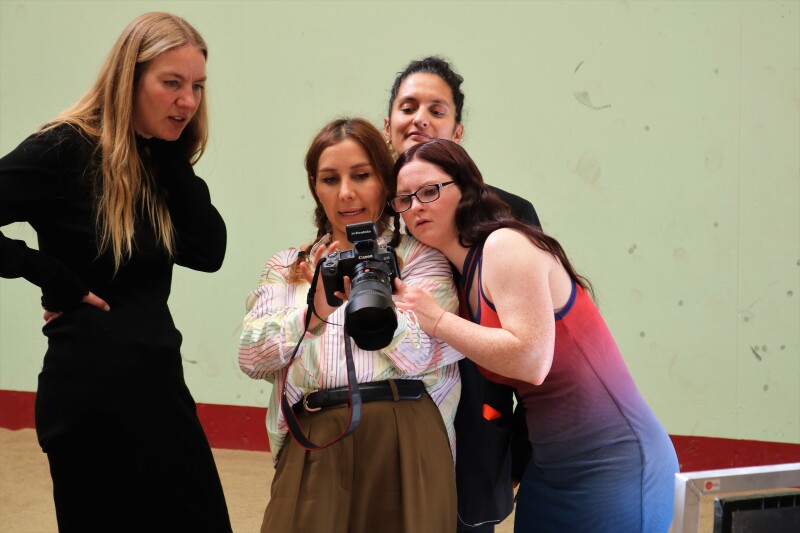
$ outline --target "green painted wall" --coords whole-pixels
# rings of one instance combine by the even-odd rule
[[[308,241],[314,233],[302,162],[309,140],[326,121],[338,115],[361,115],[381,125],[391,81],[410,59],[434,52],[449,57],[466,79],[465,144],[489,181],[532,200],[549,232],[561,240],[577,266],[598,288],[599,302],[641,390],[671,433],[800,443],[800,3],[759,1],[454,2],[146,1],[0,1],[0,153],[5,154],[43,122],[76,100],[93,80],[108,49],[127,22],[146,10],[168,10],[184,16],[204,34],[210,46],[208,95],[212,117],[211,148],[198,167],[229,227],[229,248],[224,268],[213,276],[178,269],[170,306],[183,333],[187,380],[198,402],[266,406],[269,384],[251,381],[238,371],[235,355],[245,297],[257,282],[263,263],[276,250]],[[0,389],[34,390],[45,347],[38,290],[21,280],[0,280]],[[21,224],[3,228],[6,233],[35,243],[31,229]]]

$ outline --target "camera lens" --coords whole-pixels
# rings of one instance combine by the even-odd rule
[[[367,260],[356,265],[354,269],[354,275],[351,281],[349,301],[345,311],[345,329],[359,348],[366,350],[377,350],[385,347],[390,343],[397,326],[397,321],[394,304],[392,299],[391,276],[389,266],[380,261],[371,261]]]

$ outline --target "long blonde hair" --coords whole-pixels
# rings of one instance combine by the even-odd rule
[[[137,209],[140,205],[150,218],[159,240],[169,254],[173,255],[175,242],[173,226],[165,200],[158,192],[152,177],[139,158],[133,124],[133,106],[136,85],[152,60],[164,52],[186,45],[197,47],[207,59],[208,53],[205,42],[198,32],[185,20],[169,13],[152,12],[141,15],[130,23],[121,34],[107,57],[92,88],[83,95],[80,100],[41,129],[46,130],[65,123],[75,126],[96,142],[101,164],[97,172],[102,174],[96,194],[96,212],[98,255],[110,250],[113,255],[116,270],[131,256],[134,243],[134,224]],[[208,133],[206,98],[201,98],[195,114],[184,130],[181,137],[189,161],[194,165],[205,151]]]

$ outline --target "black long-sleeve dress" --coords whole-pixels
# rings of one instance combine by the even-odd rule
[[[197,417],[195,404],[185,384],[180,351],[182,337],[174,325],[168,306],[173,264],[211,273],[221,267],[226,247],[226,232],[223,220],[210,201],[208,189],[179,151],[179,142],[137,139],[139,156],[152,171],[159,195],[165,195],[176,236],[175,256],[171,258],[157,240],[148,215],[140,213],[136,220],[132,255],[115,274],[113,259],[108,253],[98,255],[95,209],[99,158],[95,143],[69,124],[30,137],[0,160],[0,227],[19,221],[29,222],[38,235],[39,251],[0,233],[0,277],[26,279],[42,288],[42,307],[64,313],[42,327],[48,341],[36,397],[36,427],[39,441],[50,462],[60,531],[195,531],[226,532],[231,530],[222,488],[207,440]],[[80,301],[90,290],[111,306],[107,312]]]

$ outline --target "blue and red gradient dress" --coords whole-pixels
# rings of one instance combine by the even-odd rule
[[[679,470],[676,454],[668,434],[640,393],[604,320],[588,293],[573,281],[571,299],[556,315],[556,337],[552,367],[544,382],[538,386],[502,377],[482,369],[487,378],[515,387],[526,411],[528,431],[533,453],[519,488],[514,530],[528,532],[665,532],[669,530],[673,509],[674,475]],[[475,314],[466,318],[485,326],[500,327],[500,320],[492,304],[478,285],[479,304]],[[476,266],[463,272],[477,271],[480,280],[481,250],[474,248],[466,260]]]

